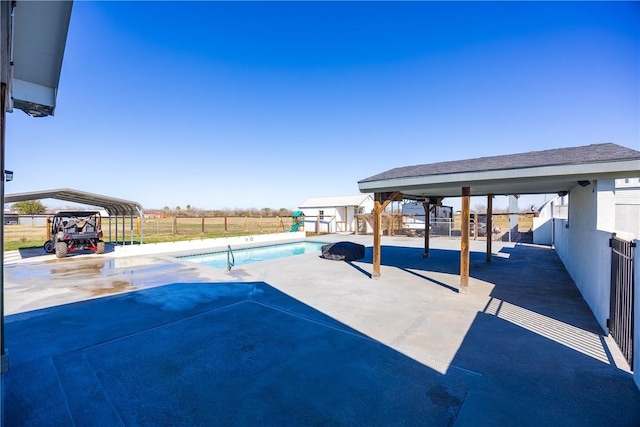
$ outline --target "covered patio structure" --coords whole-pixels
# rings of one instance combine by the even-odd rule
[[[373,269],[372,279],[380,276],[381,241],[381,214],[390,202],[405,199],[421,201],[427,213],[432,205],[439,205],[445,197],[462,197],[462,206],[460,256],[460,293],[467,293],[469,280],[469,244],[470,196],[487,196],[487,230],[492,230],[492,202],[495,195],[556,194],[567,195],[574,187],[586,187],[599,181],[640,175],[640,152],[611,143],[591,145],[455,161],[400,167],[358,181],[360,192],[375,194],[374,216]],[[429,255],[429,233],[425,232],[424,258]],[[491,262],[491,239],[487,238],[486,261]],[[584,215],[597,215],[597,212],[585,212]],[[427,220],[425,226],[427,231],[429,226]]]

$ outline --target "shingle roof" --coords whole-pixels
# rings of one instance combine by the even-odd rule
[[[584,146],[537,151],[524,153],[436,163],[394,168],[382,173],[360,180],[359,183],[391,179],[417,177],[455,173],[478,172],[496,170],[502,170],[555,165],[574,165],[615,161],[620,160],[640,160],[640,152],[629,148],[610,143],[603,143]]]

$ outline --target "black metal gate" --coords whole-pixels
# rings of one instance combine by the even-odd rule
[[[614,234],[609,243],[612,250],[611,257],[611,293],[610,314],[608,322],[609,331],[633,370],[633,340],[634,330],[633,326],[634,318],[634,291],[633,287],[634,273],[633,263],[635,243],[618,238]]]

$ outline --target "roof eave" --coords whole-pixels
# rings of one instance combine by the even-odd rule
[[[69,0],[63,1],[21,1],[16,4],[13,22],[13,37],[11,49],[11,56],[13,67],[12,72],[11,92],[13,107],[20,109],[31,116],[38,117],[53,115],[55,110],[57,93],[70,20],[73,2]]]
[[[507,169],[477,172],[467,172],[426,176],[385,179],[359,182],[359,188],[362,193],[398,191],[409,194],[449,197],[459,196],[461,187],[471,187],[471,195],[504,194],[540,194],[567,191],[581,181],[599,179],[610,179],[630,177],[640,173],[640,160],[626,160],[624,161],[537,167]]]

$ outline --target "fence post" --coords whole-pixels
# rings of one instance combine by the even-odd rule
[[[227,215],[225,215],[224,218],[224,229],[225,233],[228,232],[228,222]]]
[[[261,214],[260,219],[260,233],[263,233],[263,218]]]
[[[479,229],[478,214],[476,213],[474,213],[474,224],[475,222],[474,231],[474,240],[478,240],[477,239],[479,233]]]
[[[202,220],[201,233],[204,234],[205,232],[205,217],[203,212]]]
[[[177,226],[177,217],[175,216],[173,217],[172,230],[172,234],[175,235],[178,233]]]
[[[248,229],[248,218],[245,214],[244,230],[246,232],[250,231]]]

